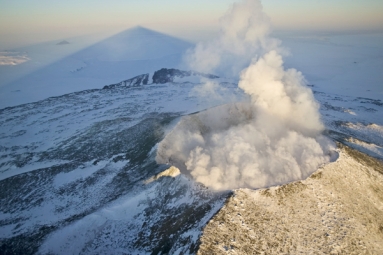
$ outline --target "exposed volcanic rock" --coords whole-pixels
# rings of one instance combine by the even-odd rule
[[[153,76],[153,83],[158,84],[163,84],[174,81],[174,78],[178,77],[181,78],[191,76],[198,76],[213,79],[219,78],[218,76],[210,74],[205,74],[196,72],[188,71],[183,71],[176,69],[172,69],[162,68],[162,69],[155,72]]]
[[[55,45],[65,45],[70,44],[68,41],[64,40],[60,42]]]
[[[209,79],[216,79],[220,77],[210,74],[205,74],[196,72],[188,71],[184,71],[176,69],[171,69],[163,68],[153,73],[152,82],[154,84],[158,84],[173,83],[176,78],[183,78],[193,76],[197,77],[201,77]],[[122,81],[118,83],[104,86],[103,89],[109,89],[119,87],[136,87],[149,84],[150,74],[143,74],[134,77],[130,79]]]
[[[221,254],[225,252],[229,254],[323,254],[383,254],[383,166],[382,162],[343,145],[340,145],[340,156],[337,161],[329,164],[315,172],[309,179],[280,186],[257,190],[242,189],[236,190],[223,207],[210,221],[204,230],[198,254]]]
[[[121,81],[120,83],[108,85],[104,86],[103,89],[109,89],[117,87],[135,87],[143,85],[147,85],[148,83],[149,78],[149,74],[141,74],[143,75],[139,75],[127,80]]]
[[[0,109],[0,188],[0,254],[156,254],[196,254],[199,247],[199,254],[220,254],[224,252],[240,254],[274,253],[281,254],[311,253],[382,254],[383,226],[382,166],[379,161],[342,145],[339,159],[319,170],[308,179],[273,188],[258,190],[243,189],[221,193],[216,193],[191,180],[183,172],[165,165],[158,165],[154,158],[160,141],[180,117],[198,112],[203,115],[206,109],[221,109],[209,101],[190,95],[200,80],[196,73],[163,69],[157,72],[157,79],[170,75],[168,84],[153,84],[150,74],[142,74],[106,89],[91,89],[49,98],[31,103]],[[327,129],[326,136],[378,158],[382,158],[383,132],[381,107],[371,100],[335,95],[321,92],[316,94]],[[227,118],[227,124],[249,120],[253,115],[237,114],[240,108],[229,111],[231,116],[218,111],[208,126],[201,126],[203,132],[211,128],[217,118]],[[243,94],[232,81],[221,78],[217,82],[226,89],[226,94],[236,95],[238,103],[244,101]],[[365,111],[367,107],[377,111]]]

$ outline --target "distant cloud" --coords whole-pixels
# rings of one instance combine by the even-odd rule
[[[10,51],[3,51],[1,52],[0,53],[0,66],[5,65],[17,65],[25,62],[30,60],[27,56],[27,54],[26,53]]]

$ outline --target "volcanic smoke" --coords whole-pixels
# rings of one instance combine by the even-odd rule
[[[249,101],[216,107],[197,114],[184,117],[159,145],[156,158],[157,162],[172,164],[185,169],[196,181],[216,190],[223,190],[239,188],[258,188],[272,186],[306,178],[320,166],[330,161],[334,145],[331,141],[322,135],[324,129],[319,112],[319,106],[301,73],[294,69],[284,69],[282,55],[285,51],[281,46],[280,41],[270,36],[271,31],[270,20],[263,11],[260,0],[243,0],[232,7],[221,20],[221,34],[216,40],[199,44],[193,49],[188,51],[185,58],[191,69],[202,72],[224,74],[240,77],[238,85],[249,97]]]

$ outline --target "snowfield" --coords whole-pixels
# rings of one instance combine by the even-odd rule
[[[211,106],[212,102],[193,95],[193,89],[201,84],[190,83],[189,78],[184,83],[170,82],[145,85],[141,82],[134,86],[124,86],[138,80],[133,78],[115,86],[77,92],[43,100],[38,102],[2,109],[0,113],[1,133],[1,179],[0,187],[7,192],[1,193],[1,248],[4,253],[18,253],[22,252],[43,254],[92,253],[137,253],[168,252],[172,254],[195,254],[198,249],[200,236],[205,225],[216,212],[228,216],[221,208],[229,195],[225,209],[234,198],[243,203],[251,203],[247,197],[239,198],[239,194],[264,194],[263,190],[247,191],[223,192],[214,192],[197,183],[182,169],[183,174],[175,174],[174,170],[164,171],[169,167],[155,163],[157,144],[171,131],[182,116],[201,111]],[[382,119],[381,101],[355,97],[344,97],[339,101],[339,96],[313,90],[315,95],[321,103],[321,109],[329,137],[380,158],[382,124],[362,124],[367,122]],[[370,191],[370,181],[355,169],[368,168],[363,161],[356,163],[347,156],[350,150],[342,147],[339,159],[325,168],[313,176],[326,176],[328,171],[331,178],[325,185],[341,184],[353,189],[358,185],[361,198],[375,194],[377,200],[361,207],[355,207],[356,215],[368,206],[382,211],[382,202],[375,190],[382,189],[381,176],[373,172],[375,188]],[[360,226],[356,217],[349,225],[343,222],[347,218],[342,214],[343,223],[330,217],[329,232],[334,224],[354,233],[356,240],[344,243],[339,235],[330,242],[327,237],[318,243],[335,245],[334,250],[363,241],[365,246],[351,246],[358,251],[372,247],[379,250],[381,246],[376,246],[379,235],[360,240],[352,229]],[[334,192],[321,188],[324,184],[320,183],[305,189],[319,196],[314,204],[321,203],[315,213],[329,216],[339,212],[335,210],[327,211],[330,197],[319,192]],[[204,246],[216,244],[217,251],[234,251],[232,240],[212,241],[204,233],[200,252],[211,251]],[[221,81],[221,86],[238,101],[247,99],[234,83]],[[345,201],[354,200],[354,194],[345,190],[338,202],[345,208]],[[282,204],[292,207],[312,201],[302,197],[304,203],[287,201]],[[254,232],[249,233],[249,237],[256,236],[258,224],[246,223]],[[325,235],[324,225],[318,225],[318,235]],[[308,214],[295,214],[295,220],[304,224],[300,216]],[[171,70],[164,69],[157,71],[169,78],[167,74]],[[371,223],[379,228],[379,216]],[[224,111],[215,115],[217,119],[225,117]],[[275,202],[272,208],[284,212]],[[246,120],[246,114],[233,117]],[[208,233],[214,219],[203,232]],[[292,242],[303,243],[301,239],[294,238]],[[312,221],[307,221],[306,227],[311,228]],[[351,106],[355,115],[346,110]],[[253,208],[247,208],[247,213],[254,212]],[[293,196],[300,196],[299,192],[293,191]],[[310,177],[305,183],[317,179]],[[300,185],[300,181],[287,187]],[[282,188],[271,188],[272,192]],[[353,184],[356,179],[359,184]],[[256,203],[263,201],[256,199]]]
[[[183,40],[140,27],[136,27],[124,31],[101,41],[87,40],[83,38],[73,38],[69,45],[58,45],[54,42],[48,42],[21,48],[16,51],[28,52],[29,61],[15,66],[0,66],[0,108],[38,101],[50,97],[88,89],[102,88],[104,86],[145,73],[152,73],[160,68],[177,66],[181,63],[183,54],[192,44]]]
[[[156,164],[154,157],[157,144],[181,116],[205,109],[213,102],[206,104],[190,93],[196,85],[187,81],[180,83],[170,82],[145,84],[140,83],[133,86],[124,86],[138,80],[132,77],[132,80],[102,89],[86,90],[0,110],[1,136],[0,187],[7,192],[0,194],[1,213],[1,248],[4,253],[39,253],[43,254],[92,253],[150,253],[155,250],[185,253],[195,253],[197,246],[199,234],[206,222],[221,208],[229,192],[213,192],[183,175],[173,175],[162,172],[170,166]],[[226,89],[239,98],[243,97],[234,83],[224,83]],[[162,69],[151,76],[168,77],[167,72],[172,70]]]
[[[243,189],[215,191],[195,181],[185,166],[185,161],[180,154],[163,157],[164,161],[159,163],[157,153],[160,146],[174,146],[177,140],[170,135],[182,123],[203,135],[216,128],[213,123],[218,120],[232,127],[252,118],[242,106],[249,102],[249,98],[238,86],[238,80],[214,75],[175,69],[181,63],[183,51],[191,44],[142,28],[137,28],[119,34],[32,72],[15,80],[13,74],[5,77],[0,89],[0,238],[0,254],[249,254],[266,253],[277,254],[316,253],[379,254],[383,253],[383,166],[383,104],[381,72],[377,73],[383,61],[379,52],[383,44],[366,43],[362,40],[346,41],[347,36],[326,39],[290,37],[287,43],[295,55],[288,58],[285,65],[297,67],[307,74],[308,86],[318,103],[325,130],[322,134],[338,144],[337,152],[331,156],[332,162],[301,178],[271,184],[261,189]],[[22,68],[32,64],[36,56],[31,53],[29,61],[15,66],[4,66],[0,68]],[[218,110],[215,115],[205,115],[205,122],[200,122],[206,112]],[[364,77],[369,82],[359,86]],[[131,42],[127,48],[122,47],[126,41]],[[66,47],[71,45],[53,45],[57,47]],[[356,50],[355,57],[349,54]],[[4,73],[11,69],[0,69]],[[117,52],[108,50],[118,48]]]

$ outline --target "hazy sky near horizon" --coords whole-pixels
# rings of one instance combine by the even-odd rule
[[[59,39],[63,39],[73,36],[103,32],[114,33],[138,25],[161,31],[192,40],[201,37],[218,28],[218,20],[230,7],[236,1],[230,0],[214,0],[206,1],[198,0],[190,1],[168,0],[111,0],[107,1],[75,0],[58,1],[46,0],[0,0],[0,46]],[[282,1],[278,0],[263,0],[264,11],[270,16],[276,30],[335,31],[362,30],[383,30],[383,0],[311,0],[307,1],[299,0]]]

